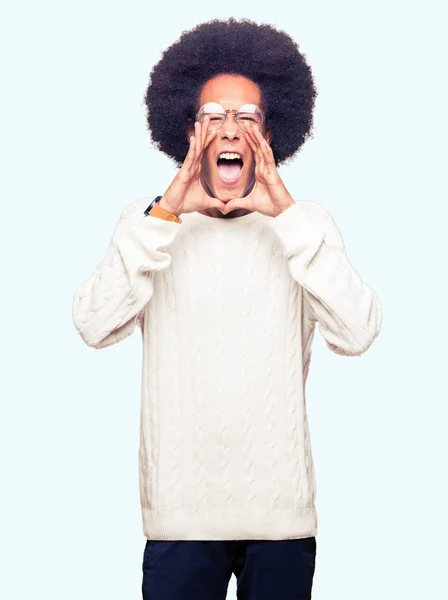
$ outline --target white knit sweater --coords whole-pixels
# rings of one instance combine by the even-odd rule
[[[139,323],[142,334],[143,350],[139,475],[143,533],[152,540],[203,540],[282,539],[306,537],[317,534],[316,486],[306,409],[305,387],[316,323],[329,348],[338,354],[354,356],[365,352],[380,331],[383,311],[374,291],[364,282],[348,260],[339,231],[328,211],[317,202],[299,201],[275,218],[253,212],[237,218],[215,218],[196,212],[181,215],[181,224],[142,214],[152,197],[141,197],[123,211],[103,261],[74,294],[73,321],[83,340],[93,348],[103,348],[127,338]]]

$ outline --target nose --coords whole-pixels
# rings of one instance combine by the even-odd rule
[[[225,121],[221,128],[221,138],[226,138],[232,140],[239,137],[240,133],[240,129],[236,122],[235,117],[234,119],[234,114],[228,113]]]

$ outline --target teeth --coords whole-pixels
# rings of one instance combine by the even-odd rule
[[[237,153],[232,153],[226,152],[220,154],[219,158],[228,159],[237,159],[237,158],[241,159],[241,156]]]

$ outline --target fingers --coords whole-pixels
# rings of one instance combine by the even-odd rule
[[[197,121],[195,123],[195,162],[197,162],[198,161],[201,150],[202,145],[201,140],[201,123]]]
[[[249,127],[246,139],[251,145],[256,157],[257,165],[262,169],[266,168],[266,174],[272,174],[274,169],[276,169],[275,161],[272,149],[270,145],[264,137],[258,127]]]
[[[201,128],[201,148],[203,148],[206,137],[209,121],[210,120],[208,116],[205,116]]]
[[[250,210],[253,210],[252,200],[249,196],[244,197],[240,197],[232,199],[226,203],[223,210],[220,209],[223,214],[227,214],[233,210],[237,209],[242,208]]]
[[[205,117],[203,124],[197,121],[194,124],[194,132],[189,138],[189,148],[182,166],[188,172],[191,168],[195,173],[200,167],[200,162],[204,151],[211,141],[216,133],[216,130],[208,131],[209,118]]]
[[[211,130],[207,132],[207,135],[204,143],[203,150],[207,147],[215,136],[215,135],[217,132],[217,130]]]
[[[249,132],[246,129],[246,139],[253,152],[255,156],[256,160],[258,160],[258,148],[256,143],[252,138]]]
[[[210,122],[208,117],[205,117],[204,121],[202,125],[202,136],[201,155],[202,157],[203,152],[207,147],[208,146],[215,135],[216,134],[216,130],[209,130],[209,124]]]
[[[255,137],[254,132],[250,125],[246,130],[246,138],[254,154],[255,159],[256,163],[259,167],[263,166],[264,159],[263,154],[260,147],[258,139]]]
[[[193,145],[194,143],[194,152],[193,156],[192,163],[193,168],[197,169],[199,161],[201,160],[203,148],[203,132],[204,128],[202,126],[200,122],[196,121],[194,125],[194,137],[193,135],[194,140]]]
[[[198,151],[197,160],[201,162],[204,151],[210,143],[216,134],[216,130],[208,131],[209,119],[206,117],[202,125],[200,123],[201,133],[201,145]]]
[[[187,153],[186,157],[182,165],[189,169],[192,165],[194,161],[195,155],[195,136],[191,135],[189,139],[189,149]]]
[[[272,149],[270,145],[267,141],[263,136],[259,128],[254,128],[253,132],[256,139],[258,140],[259,146],[264,157],[266,163],[270,166],[275,164],[275,161]]]
[[[218,200],[212,203],[212,207],[218,209],[223,214],[225,214],[226,203],[225,203]]]

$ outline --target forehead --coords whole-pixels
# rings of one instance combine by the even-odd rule
[[[221,74],[207,81],[202,88],[199,101],[199,106],[209,102],[216,102],[222,105],[224,109],[237,108],[244,104],[250,104],[261,105],[261,91],[258,85],[249,79],[239,75],[235,75]]]

